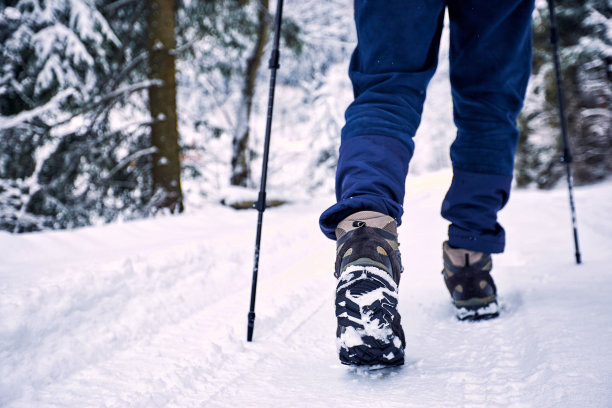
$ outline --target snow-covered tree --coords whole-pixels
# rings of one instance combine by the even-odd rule
[[[612,74],[612,7],[604,0],[566,0],[557,4],[556,12],[560,41],[560,52],[568,130],[573,159],[574,178],[578,184],[591,182],[602,179],[612,173]],[[562,155],[562,143],[560,135],[555,78],[551,46],[549,40],[549,17],[546,2],[539,2],[534,15],[534,58],[533,73],[524,110],[519,119],[521,138],[517,154],[516,179],[520,186],[533,183],[542,188],[551,187],[564,175],[564,168],[559,159]]]
[[[146,0],[11,0],[0,4],[0,228],[11,231],[29,231],[47,228],[64,228],[139,216],[155,211],[151,127],[155,120],[149,110],[147,89],[160,83],[149,75]],[[251,84],[253,117],[247,121],[249,133],[245,151],[249,185],[256,181],[264,127],[252,125],[266,115],[268,70],[260,69],[251,76],[245,75],[254,49],[264,61],[269,52],[272,15],[256,0],[178,0],[176,4],[176,43],[178,124],[181,137],[180,156],[183,175],[205,195],[229,184],[232,172],[232,142],[238,128],[240,107],[245,105],[245,82]],[[284,138],[283,148],[273,151],[271,158],[272,185],[317,188],[326,180],[332,180],[344,100],[338,98],[336,85],[353,45],[350,0],[324,2],[288,0],[282,30],[282,52],[278,83],[275,136]],[[257,41],[261,21],[266,23],[268,41]]]
[[[157,208],[168,208],[172,211],[183,212],[183,200],[180,179],[179,138],[177,126],[176,85],[175,63],[176,53],[176,42],[175,31],[176,21],[174,0],[149,0],[147,4],[147,17],[149,76],[161,84],[149,87],[148,97],[150,113],[153,120],[151,126],[151,144],[156,150],[153,156],[153,187],[155,191],[152,204]]]
[[[250,2],[254,9],[253,13],[256,17],[254,24],[253,34],[254,40],[249,53],[244,64],[244,72],[241,89],[241,95],[236,113],[236,122],[233,130],[232,151],[232,171],[230,183],[236,186],[247,186],[250,171],[249,166],[248,147],[250,131],[250,121],[257,76],[263,57],[264,50],[268,37],[270,15],[268,11],[269,0],[255,0]]]
[[[0,5],[0,82],[0,196],[0,228],[23,231],[54,225],[63,225],[70,222],[58,215],[66,208],[56,188],[58,179],[64,182],[73,178],[73,172],[53,174],[50,163],[60,164],[51,157],[58,154],[57,149],[79,133],[72,118],[89,104],[95,103],[90,96],[100,94],[100,79],[111,72],[110,60],[120,43],[105,20],[89,0],[9,0]],[[77,157],[70,166],[78,166],[80,161]]]
[[[251,162],[255,156],[251,112],[259,109],[260,98],[255,99],[255,92],[267,82],[266,57],[269,52],[273,16],[268,9],[268,2],[259,0],[221,0],[206,2],[184,0],[179,10],[179,52],[182,57],[178,62],[178,83],[181,126],[185,141],[183,148],[187,159],[183,164],[190,174],[196,174],[206,180],[200,185],[208,185],[208,180],[213,181],[217,187],[221,184],[252,185]],[[284,51],[288,57],[299,48],[296,25],[291,17],[285,16],[283,24]],[[190,157],[199,157],[199,163],[191,163]]]

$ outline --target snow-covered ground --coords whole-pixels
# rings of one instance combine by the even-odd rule
[[[399,231],[405,269],[400,292],[400,308],[407,337],[406,364],[402,368],[385,371],[353,370],[338,363],[335,347],[333,243],[322,236],[317,227],[318,214],[331,202],[331,196],[269,210],[265,213],[254,343],[246,343],[246,324],[250,289],[256,212],[210,206],[196,213],[76,230],[17,235],[0,233],[0,407],[360,407],[612,407],[612,182],[577,189],[576,196],[584,265],[575,266],[566,191],[516,191],[500,219],[508,231],[508,252],[494,258],[494,273],[504,307],[500,319],[473,323],[456,321],[440,276],[441,246],[446,226],[437,213],[450,178],[446,171],[408,179],[407,215]]]

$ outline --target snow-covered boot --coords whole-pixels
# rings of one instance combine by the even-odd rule
[[[496,295],[496,287],[490,274],[492,267],[492,259],[490,254],[451,247],[447,242],[443,242],[443,256],[444,268],[442,272],[446,285],[451,295],[454,304],[457,309],[457,317],[461,320],[473,320],[493,318],[498,316],[499,310]]]
[[[397,308],[398,300],[398,286],[402,269],[397,239],[397,225],[393,218],[380,213],[369,211],[361,211],[350,216],[341,222],[336,230],[337,242],[337,256],[335,266],[335,276],[339,279],[336,291],[337,346],[340,359],[343,364],[353,365],[394,366],[403,364],[405,340]]]

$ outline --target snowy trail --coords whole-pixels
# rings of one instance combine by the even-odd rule
[[[501,218],[509,237],[507,254],[494,258],[494,273],[504,307],[500,319],[475,323],[456,321],[440,273],[440,247],[446,228],[437,211],[449,179],[446,172],[409,179],[406,211],[419,216],[407,217],[399,232],[405,270],[400,291],[400,310],[407,339],[406,365],[398,369],[367,372],[342,366],[336,358],[333,304],[333,243],[321,236],[315,221],[328,200],[270,210],[265,215],[254,343],[245,340],[256,213],[212,207],[202,213],[71,231],[14,236],[0,233],[0,246],[4,260],[0,272],[0,407],[324,407],[341,405],[383,407],[612,407],[612,300],[612,182],[576,190],[584,265],[574,266],[566,191],[516,191]]]

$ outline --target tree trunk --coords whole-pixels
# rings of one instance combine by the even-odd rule
[[[232,172],[230,180],[231,185],[240,186],[247,186],[250,170],[248,160],[249,123],[257,73],[260,66],[265,45],[268,37],[269,19],[268,6],[269,8],[269,0],[255,0],[258,4],[256,27],[257,29],[255,43],[251,53],[247,60],[246,69],[241,98],[237,112],[237,120],[233,138],[232,167]]]
[[[149,87],[149,107],[153,122],[151,129],[152,145],[158,150],[153,156],[153,177],[154,191],[152,206],[158,208],[169,208],[172,212],[177,209],[180,213],[183,209],[181,185],[177,121],[176,100],[175,60],[174,51],[176,46],[175,33],[175,0],[147,0],[148,10],[148,43],[150,79],[161,80],[162,85]]]

